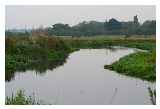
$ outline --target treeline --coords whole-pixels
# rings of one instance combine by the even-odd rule
[[[156,22],[155,20],[149,21],[150,20],[143,22],[145,23],[141,24],[138,22],[133,21],[125,22],[121,22],[113,18],[108,21],[103,22],[93,21],[86,22],[86,21],[80,23],[74,26],[69,26],[68,24],[64,24],[60,23],[52,25],[53,26],[47,29],[49,35],[66,36],[85,36],[102,35],[128,35],[126,36],[133,35],[151,35],[156,34]]]
[[[106,20],[105,22],[91,21],[84,21],[76,25],[72,26],[68,25],[70,24],[65,24],[59,23],[55,24],[50,27],[46,28],[40,28],[32,31],[32,33],[36,33],[39,32],[39,33],[51,36],[74,36],[86,36],[103,35],[124,35],[128,36],[133,35],[155,35],[156,33],[156,21],[154,20],[148,20],[146,21],[142,24],[139,23],[138,20],[137,16],[134,16],[134,20],[132,21],[125,22],[121,22],[113,18],[108,21]],[[26,32],[24,33],[17,33],[17,36],[25,35],[26,34],[27,36],[30,32]],[[6,31],[6,35],[8,36],[12,36],[12,32]]]

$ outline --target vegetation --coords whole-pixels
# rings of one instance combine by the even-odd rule
[[[5,55],[6,61],[5,65],[6,69],[6,80],[8,81],[14,76],[14,72],[17,71],[24,71],[27,69],[31,69],[41,73],[48,69],[52,69],[59,65],[63,64],[68,55],[72,50],[64,41],[53,37],[41,36],[34,36],[28,37],[24,36],[18,37],[15,36],[11,37],[6,37],[6,51],[6,57]]]
[[[156,105],[156,90],[154,88],[154,90],[149,87],[148,86],[148,90],[150,97],[150,99],[153,105]]]
[[[110,36],[111,37],[113,38],[105,38],[108,37],[108,36],[105,36],[101,38],[100,39],[98,35],[97,37],[89,38],[91,37],[73,38],[66,38],[64,39],[66,43],[67,43],[71,46],[73,47],[71,48],[107,48],[111,46],[123,46],[127,47],[143,49],[148,50],[155,49],[155,39],[154,37],[150,38],[135,38],[133,35],[133,38],[127,38],[127,39],[122,36]]]
[[[123,57],[118,61],[111,64],[113,65],[105,65],[105,68],[117,71],[119,73],[131,76],[140,78],[146,80],[151,81],[155,81],[156,79],[156,54],[155,50],[150,50],[152,51],[142,52],[137,52],[133,54],[128,55],[128,56]]]
[[[20,90],[14,95],[13,96],[13,93],[11,97],[6,97],[5,103],[6,102],[5,104],[8,105],[37,105],[40,103],[36,102],[35,98],[34,98],[30,96],[27,97],[24,93],[24,91]]]

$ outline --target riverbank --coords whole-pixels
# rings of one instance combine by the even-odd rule
[[[34,70],[39,73],[43,73],[44,72],[48,69],[52,69],[58,66],[63,64],[68,56],[70,52],[75,51],[69,47],[63,40],[57,38],[51,37],[43,37],[39,36],[35,37],[36,36],[30,37],[26,37],[20,36],[22,37],[6,37],[6,46],[5,50],[6,54],[5,58],[6,62],[5,65],[6,73],[5,80],[10,81],[14,75],[14,72],[17,71]]]
[[[129,76],[136,77],[149,81],[155,81],[156,79],[156,65],[155,52],[136,52],[138,53],[131,54],[120,59],[119,61],[115,62],[110,65],[105,65],[104,68],[108,69],[113,70],[121,74],[127,75]]]

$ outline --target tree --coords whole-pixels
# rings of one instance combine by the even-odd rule
[[[65,34],[66,35],[70,35],[70,31],[71,27],[67,24],[58,23],[53,25],[52,26],[52,33],[58,36],[63,36]]]
[[[142,25],[140,29],[141,34],[151,35],[152,34],[156,34],[156,21],[154,20],[150,21],[145,21]]]

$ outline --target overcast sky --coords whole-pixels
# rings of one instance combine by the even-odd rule
[[[143,22],[146,20],[154,20],[156,19],[155,6],[142,6],[138,5],[140,6],[6,6],[6,29],[10,29],[17,28],[17,29],[24,28],[34,28],[38,27],[42,25],[45,27],[48,26],[50,26],[56,23],[64,23],[72,25],[78,24],[80,22],[85,20],[86,21],[94,20],[99,21],[105,21],[105,19],[115,18],[120,21],[129,21],[133,20],[133,16],[137,14],[140,22],[142,23]]]

